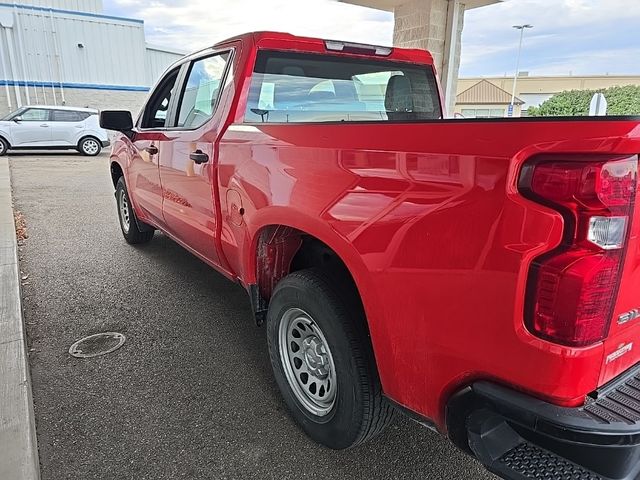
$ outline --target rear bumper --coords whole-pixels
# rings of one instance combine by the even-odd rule
[[[640,367],[635,367],[603,388],[593,393],[583,407],[575,408],[560,407],[488,382],[478,382],[468,391],[463,414],[465,419],[466,437],[470,451],[490,470],[506,479],[581,479],[640,480]],[[456,402],[450,406],[449,416],[455,415]]]

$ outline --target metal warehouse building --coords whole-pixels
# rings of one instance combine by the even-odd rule
[[[135,112],[141,105],[149,88],[167,66],[182,56],[183,53],[145,44],[144,21],[103,15],[102,0],[27,0],[5,3],[0,0],[0,116],[25,104],[42,104],[102,108],[124,108]]]

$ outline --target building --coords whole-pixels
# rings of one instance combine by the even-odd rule
[[[532,106],[536,107],[556,94],[568,90],[596,90],[615,86],[640,85],[640,76],[615,76],[605,75],[583,76],[531,76],[526,72],[521,72],[516,85],[516,100],[514,104],[514,116],[526,116],[528,108]],[[513,76],[509,77],[491,77],[459,78],[457,88],[458,92],[454,112],[468,117],[485,116],[487,108],[493,111],[487,116],[498,117],[498,110],[502,108],[505,117],[513,89]],[[476,115],[479,110],[482,115]]]
[[[149,88],[168,65],[180,58],[184,53],[170,49],[146,45],[143,20],[116,17],[103,14],[102,0],[19,0],[6,4],[0,0],[0,116],[25,104],[45,104],[100,108],[123,108],[136,112],[142,104]]]
[[[482,79],[457,95],[454,114],[460,114],[466,118],[502,118],[507,116],[511,102],[511,98],[512,94],[490,82],[488,80]],[[514,98],[512,116],[521,116],[521,108],[524,103],[519,97]]]
[[[447,112],[452,112],[458,90],[457,85],[461,51],[461,37],[463,29],[465,11],[498,3],[504,0],[338,0],[347,3],[387,11],[394,13],[394,35],[393,42],[394,46],[409,48],[418,48],[430,51],[434,59],[434,64],[439,74],[445,97]]]

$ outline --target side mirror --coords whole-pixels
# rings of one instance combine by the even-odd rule
[[[129,111],[121,110],[105,110],[100,113],[99,122],[100,127],[108,130],[112,130],[121,132],[128,136],[130,135],[133,130],[133,121],[131,113]]]
[[[16,123],[20,123],[22,121],[22,117],[19,115],[14,117],[13,118],[12,120]]]

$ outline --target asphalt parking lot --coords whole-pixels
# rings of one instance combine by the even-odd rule
[[[24,299],[42,479],[268,479],[311,478],[336,479],[494,479],[474,461],[460,453],[442,437],[402,417],[376,440],[350,451],[334,452],[312,443],[289,419],[273,380],[267,354],[264,330],[253,326],[247,294],[158,232],[149,245],[132,248],[121,238],[107,165],[108,153],[92,159],[72,154],[12,155],[10,159],[15,206],[24,214],[29,237],[21,249]],[[123,332],[128,340],[121,349],[102,357],[79,360],[68,355],[69,346],[80,337],[103,331]]]

